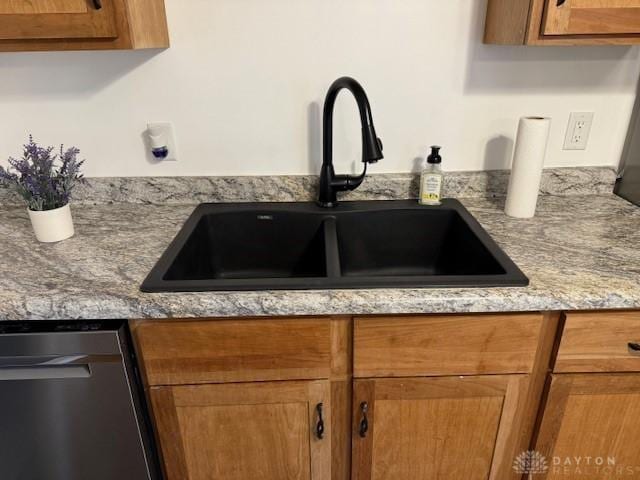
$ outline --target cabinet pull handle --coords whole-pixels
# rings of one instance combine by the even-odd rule
[[[560,7],[565,4],[566,0],[557,0],[557,7]]]
[[[93,2],[93,4],[96,10],[98,10],[102,9],[102,0],[92,0]]]
[[[628,345],[629,352],[631,355],[640,356],[640,343],[629,342]]]
[[[359,433],[360,437],[365,438],[369,429],[369,424],[367,416],[368,411],[369,407],[367,402],[361,402],[360,407],[362,414],[362,418],[359,427]]]
[[[323,417],[323,403],[319,403],[316,407],[316,409],[318,417],[318,421],[316,427],[316,435],[318,439],[322,440],[323,438],[325,429]]]

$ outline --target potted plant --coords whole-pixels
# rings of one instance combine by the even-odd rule
[[[74,147],[64,150],[61,144],[59,154],[53,154],[54,147],[41,147],[29,135],[29,142],[24,146],[22,159],[8,158],[9,168],[0,167],[0,185],[15,190],[27,203],[29,216],[37,239],[42,242],[57,242],[72,237],[75,233],[69,203],[73,189],[79,183],[85,182],[80,172],[84,160],[78,162],[77,157],[80,151]]]

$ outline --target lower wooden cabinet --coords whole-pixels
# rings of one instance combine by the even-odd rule
[[[511,467],[515,455],[528,448],[546,371],[534,365],[547,365],[558,317],[530,314],[424,316],[372,318],[332,317],[256,319],[216,319],[130,322],[148,394],[167,480],[433,480],[521,480]]]
[[[150,394],[167,480],[331,480],[331,395],[329,381],[279,382],[187,386],[152,387]]]
[[[571,312],[562,319],[560,313],[530,314],[425,316],[373,318],[328,317],[277,319],[150,321],[132,322],[132,329],[152,412],[167,480],[522,480],[524,473],[543,479],[640,478],[640,368],[636,332],[640,331],[640,312]]]
[[[352,445],[353,450],[352,479],[357,480],[415,480],[432,479],[465,480],[508,479],[515,473],[511,469],[528,383],[527,375],[498,375],[492,376],[358,380],[354,383],[354,419]]]
[[[611,478],[640,478],[640,374],[557,374],[552,376],[536,447],[536,451],[546,458],[547,473],[538,472],[535,478],[569,480]]]

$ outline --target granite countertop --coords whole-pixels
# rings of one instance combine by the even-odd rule
[[[141,318],[342,314],[436,313],[640,308],[640,209],[611,194],[567,196],[541,196],[537,218],[526,220],[507,218],[502,211],[503,199],[470,198],[461,200],[532,281],[527,288],[437,289],[396,289],[148,294],[139,291],[139,285],[196,205],[148,205],[140,204],[84,205],[73,208],[77,236],[59,244],[40,244],[35,240],[24,208],[0,207],[0,320]]]

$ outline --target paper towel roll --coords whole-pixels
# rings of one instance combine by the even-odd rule
[[[505,213],[510,216],[520,218],[530,218],[534,216],[539,192],[549,132],[551,119],[540,117],[524,117],[520,119],[517,136],[505,209]]]

